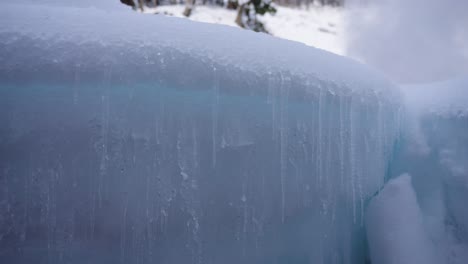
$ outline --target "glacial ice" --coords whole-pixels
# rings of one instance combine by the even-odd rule
[[[384,185],[399,134],[401,97],[397,89],[377,73],[354,61],[296,43],[233,28],[191,22],[181,19],[123,13],[93,8],[10,4],[0,8],[0,161],[0,263],[340,263],[364,263],[367,254],[363,226],[364,204]]]

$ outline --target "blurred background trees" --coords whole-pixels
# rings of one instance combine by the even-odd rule
[[[120,2],[132,7],[135,10],[143,12],[147,9],[156,10],[158,6],[171,5],[186,5],[182,15],[187,17],[191,16],[193,10],[196,5],[203,5],[223,7],[237,12],[235,22],[238,26],[258,32],[268,33],[268,32],[263,23],[257,19],[257,15],[263,15],[267,13],[274,14],[277,12],[275,5],[290,7],[302,7],[308,9],[311,5],[332,6],[343,6],[345,0],[120,0]]]

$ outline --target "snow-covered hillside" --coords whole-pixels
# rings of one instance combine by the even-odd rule
[[[309,9],[303,8],[292,8],[277,6],[277,14],[268,14],[258,17],[265,25],[268,31],[274,36],[290,40],[301,42],[307,45],[326,50],[337,54],[344,55],[345,49],[344,37],[342,33],[343,24],[343,9],[339,8],[316,6],[312,5]],[[210,23],[221,24],[238,27],[235,23],[236,11],[220,7],[197,5],[189,19],[196,21]],[[171,6],[161,6],[154,9],[146,9],[145,13],[152,14],[156,13],[170,15],[178,17],[183,17],[184,6],[180,5],[175,5]]]

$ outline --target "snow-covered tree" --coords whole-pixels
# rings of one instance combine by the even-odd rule
[[[249,0],[245,1],[239,2],[238,7],[238,13],[235,21],[240,27],[247,28],[253,30],[257,32],[267,32],[267,31],[263,24],[257,19],[257,15],[263,15],[267,13],[272,13],[272,14],[276,13],[276,9],[272,4],[272,0]]]

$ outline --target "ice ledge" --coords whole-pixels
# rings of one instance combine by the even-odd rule
[[[296,79],[315,88],[320,87],[319,81],[335,84],[327,86],[327,90],[332,93],[348,92],[377,95],[380,99],[399,101],[399,91],[377,72],[355,61],[298,43],[230,27],[193,22],[183,19],[152,15],[144,15],[116,10],[109,12],[94,8],[58,7],[32,4],[26,5],[4,4],[0,12],[0,56],[3,62],[0,66],[0,72],[10,74],[32,72],[39,75],[49,69],[76,71],[76,69],[93,67],[98,71],[103,71],[111,65],[114,71],[121,76],[126,74],[130,76],[147,74],[142,79],[150,79],[163,72],[170,75],[171,61],[185,60],[188,66],[182,71],[195,71],[202,78],[210,78],[214,71],[228,66],[239,71],[235,74],[247,74],[247,79],[235,75],[236,80],[243,79],[248,81],[250,77],[260,77],[264,79],[271,75],[278,79]],[[134,72],[129,73],[128,66],[134,66]],[[21,48],[26,46],[31,49],[27,52]],[[175,79],[180,79],[183,74],[179,74]]]

